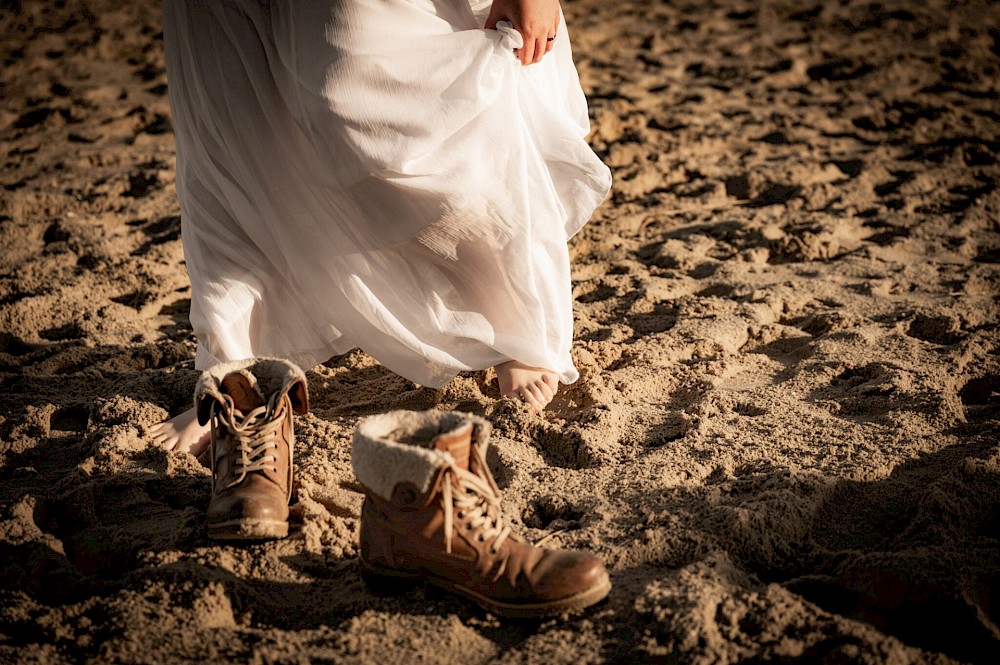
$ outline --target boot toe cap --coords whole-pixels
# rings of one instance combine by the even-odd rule
[[[207,513],[207,519],[209,523],[245,519],[250,519],[266,521],[286,521],[288,516],[288,503],[284,496],[274,492],[234,491],[225,494],[217,495],[210,504]]]
[[[608,573],[602,561],[592,554],[581,552],[572,552],[550,551],[548,556],[543,557],[535,571],[537,575],[533,589],[538,599],[555,600],[571,597],[602,586],[610,586]]]

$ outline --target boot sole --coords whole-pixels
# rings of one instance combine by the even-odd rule
[[[416,582],[425,581],[448,591],[465,596],[487,610],[495,614],[512,618],[537,618],[582,610],[604,599],[610,592],[612,585],[607,573],[586,590],[565,598],[535,603],[510,603],[488,598],[460,584],[441,578],[380,568],[372,565],[359,556],[359,560],[366,582],[381,593],[399,592],[399,588],[392,583],[405,580]]]
[[[228,540],[248,540],[281,539],[287,537],[289,528],[286,521],[252,519],[246,518],[208,525],[208,536],[213,539]]]

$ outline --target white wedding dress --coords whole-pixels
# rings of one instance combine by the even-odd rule
[[[279,356],[308,367],[358,346],[395,372],[420,384],[439,387],[460,371],[482,369],[511,359],[553,370],[564,383],[578,378],[570,356],[573,324],[567,241],[588,219],[609,190],[610,173],[584,142],[589,122],[565,27],[561,24],[552,50],[539,64],[523,67],[512,53],[521,36],[510,27],[482,30],[491,4],[457,0],[242,0],[166,0],[164,33],[171,107],[177,143],[177,180],[185,258],[192,285],[191,322],[198,339],[197,368],[249,357]]]

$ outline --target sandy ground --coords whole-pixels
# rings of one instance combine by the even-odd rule
[[[572,244],[579,380],[541,417],[503,399],[485,372],[461,377],[440,392],[414,386],[356,350],[308,372],[314,411],[300,420],[292,535],[285,541],[245,546],[218,545],[205,537],[210,474],[195,458],[151,447],[146,428],[191,402],[194,343],[187,320],[190,289],[183,263],[158,3],[0,1],[0,247],[0,662],[350,662],[991,663],[1000,662],[1000,336],[997,295],[1000,282],[1000,10],[991,2],[572,1],[565,6],[594,120],[592,144],[616,173],[614,193]],[[459,599],[420,586],[378,596],[365,587],[355,562],[360,494],[349,467],[349,436],[359,418],[389,409],[435,407],[476,411],[496,425],[491,465],[505,493],[506,512],[521,534],[561,547],[591,549],[607,561],[615,587],[609,599],[584,614],[540,622],[502,621]]]

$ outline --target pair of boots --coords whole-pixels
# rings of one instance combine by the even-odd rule
[[[362,508],[359,563],[367,576],[381,580],[410,579],[425,580],[465,596],[497,614],[526,617],[556,614],[590,606],[607,596],[612,583],[604,566],[593,554],[544,549],[522,542],[505,522],[500,505],[500,493],[485,461],[490,429],[488,421],[470,414],[436,411],[419,412],[397,411],[364,419],[355,430],[352,448],[352,466],[367,495]],[[214,538],[249,539],[280,538],[288,535],[288,503],[291,493],[293,444],[292,413],[303,414],[309,409],[306,382],[302,370],[284,360],[253,360],[217,366],[202,375],[196,391],[196,407],[200,423],[211,423],[211,456],[214,487],[207,515],[209,535]]]

